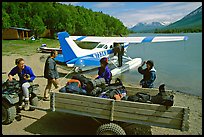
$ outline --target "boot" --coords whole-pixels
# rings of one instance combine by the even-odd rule
[[[27,111],[30,109],[29,103],[29,99],[28,102],[26,99],[25,102],[24,110]]]

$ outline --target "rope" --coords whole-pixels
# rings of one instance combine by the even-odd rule
[[[67,73],[60,81],[59,79],[59,84],[63,79],[64,81],[64,78],[68,76],[75,68],[75,67]],[[53,91],[58,90],[62,88],[64,86],[60,86],[56,89],[54,88],[49,91],[51,92],[55,92]]]

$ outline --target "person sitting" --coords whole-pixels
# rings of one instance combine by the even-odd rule
[[[153,82],[155,81],[156,77],[156,71],[154,67],[154,64],[152,60],[147,60],[149,61],[144,61],[140,67],[138,68],[138,72],[143,75],[143,79],[140,81],[140,85],[142,85],[142,88],[152,88],[154,87]],[[143,65],[146,64],[146,68],[144,69],[141,67],[145,66]]]
[[[103,78],[105,79],[106,84],[110,84],[110,83],[112,79],[112,74],[108,66],[108,60],[105,56],[104,58],[101,58],[100,61],[101,66],[98,68],[98,77],[97,75],[96,79]]]
[[[32,82],[36,77],[32,70],[30,66],[25,65],[25,62],[23,58],[19,58],[15,60],[15,62],[16,66],[9,72],[8,76],[8,80],[11,81],[13,80],[13,76],[17,74],[18,74],[19,78],[19,81],[22,88],[23,94],[25,98],[25,105],[24,109],[27,110],[29,110],[30,106],[29,108],[29,92],[28,88],[30,87],[30,83],[28,82]]]

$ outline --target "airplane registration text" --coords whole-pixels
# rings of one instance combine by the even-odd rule
[[[93,54],[93,57],[96,58],[100,58],[108,54],[107,51],[103,51],[101,52],[97,52]]]

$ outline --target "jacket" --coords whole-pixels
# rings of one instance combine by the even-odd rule
[[[141,84],[143,88],[153,88],[154,87],[153,82],[155,81],[156,77],[156,71],[154,67],[153,66],[151,70],[146,69],[148,68],[143,69],[141,66],[138,68],[138,72],[143,75],[143,79],[140,81],[140,85]]]
[[[105,70],[101,70],[103,69],[100,67],[98,69],[98,77],[95,79],[104,78],[106,82],[106,84],[110,84],[112,78],[112,74],[109,68],[108,67],[107,65],[105,68]]]
[[[19,71],[19,70],[18,66],[14,67],[9,73],[8,75],[12,75],[13,76],[17,74],[18,74],[19,78],[20,85],[21,84],[22,84],[26,82],[32,82],[36,77],[31,68],[30,67],[25,65],[23,70],[20,72]],[[30,80],[25,80],[24,78],[25,74],[29,74],[30,78]]]
[[[44,77],[48,79],[54,79],[55,77],[55,79],[59,78],[59,72],[58,74],[56,63],[54,59],[49,56],[46,61],[45,63],[44,72]]]

